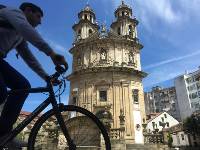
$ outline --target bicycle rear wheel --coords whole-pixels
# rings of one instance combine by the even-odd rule
[[[95,115],[85,109],[75,106],[70,105],[66,106],[60,107],[60,111],[63,117],[66,126],[70,135],[70,136],[77,147],[77,150],[110,150],[111,148],[109,137],[105,128],[103,125]],[[60,128],[56,118],[55,113],[52,109],[40,117],[38,121],[35,124],[32,130],[31,131],[29,138],[28,150],[70,150],[68,146],[67,142]]]

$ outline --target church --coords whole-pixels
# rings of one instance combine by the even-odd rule
[[[88,5],[78,13],[78,23],[74,24],[73,27],[75,39],[69,52],[73,55],[72,72],[67,78],[70,83],[70,89],[69,104],[79,106],[85,108],[93,113],[101,119],[106,115],[107,122],[105,124],[109,129],[111,139],[120,139],[124,140],[126,144],[140,144],[144,143],[142,129],[142,125],[146,120],[145,115],[144,100],[142,80],[147,74],[141,70],[140,52],[143,47],[140,43],[137,34],[137,30],[138,20],[134,17],[132,9],[122,1],[122,2],[117,8],[114,13],[115,21],[110,24],[110,29],[106,29],[105,25],[99,26],[96,21],[96,15],[92,8]]]

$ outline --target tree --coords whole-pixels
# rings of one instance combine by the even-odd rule
[[[167,136],[168,140],[168,146],[171,147],[172,147],[173,139],[171,134],[169,132]]]
[[[195,134],[199,136],[200,136],[200,115],[195,115],[193,114],[185,120],[183,124],[184,129],[187,133],[188,132],[192,134]]]

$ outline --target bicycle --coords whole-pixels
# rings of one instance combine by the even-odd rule
[[[69,150],[83,149],[85,150],[89,149],[94,150],[98,149],[105,150],[111,150],[111,146],[109,137],[106,129],[103,124],[94,114],[83,108],[77,106],[71,105],[65,105],[61,103],[60,96],[63,92],[66,86],[64,76],[59,85],[59,92],[63,84],[64,86],[63,91],[56,96],[59,97],[59,102],[57,102],[56,97],[51,80],[54,79],[58,81],[59,77],[63,75],[66,70],[61,67],[56,67],[56,73],[50,76],[47,81],[47,86],[45,87],[9,91],[9,94],[25,92],[30,93],[41,93],[45,92],[49,93],[49,97],[45,100],[29,115],[15,128],[11,132],[3,141],[0,141],[0,149],[3,149],[7,143],[15,137],[32,121],[37,117],[40,116],[32,128],[28,140],[28,150],[47,150],[49,149],[54,150],[60,149],[64,150],[68,149]],[[41,112],[50,104],[52,104],[52,109],[48,111],[41,116],[40,117]],[[53,146],[48,147],[43,143],[49,142]],[[51,124],[53,126],[47,126]]]

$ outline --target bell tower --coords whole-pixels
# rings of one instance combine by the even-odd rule
[[[136,26],[138,25],[138,21],[134,18],[132,18],[133,14],[132,9],[123,2],[125,1],[122,1],[121,5],[116,9],[114,15],[115,15],[116,21],[111,24],[111,27],[115,33],[119,34],[118,35],[126,37],[130,39],[134,39],[137,38],[137,33]]]
[[[95,32],[97,32],[99,28],[99,27],[96,22],[96,17],[94,12],[90,7],[88,4],[85,8],[78,13],[79,22],[76,24],[74,24],[73,29],[75,32],[75,42],[78,41],[82,40],[87,38]]]

